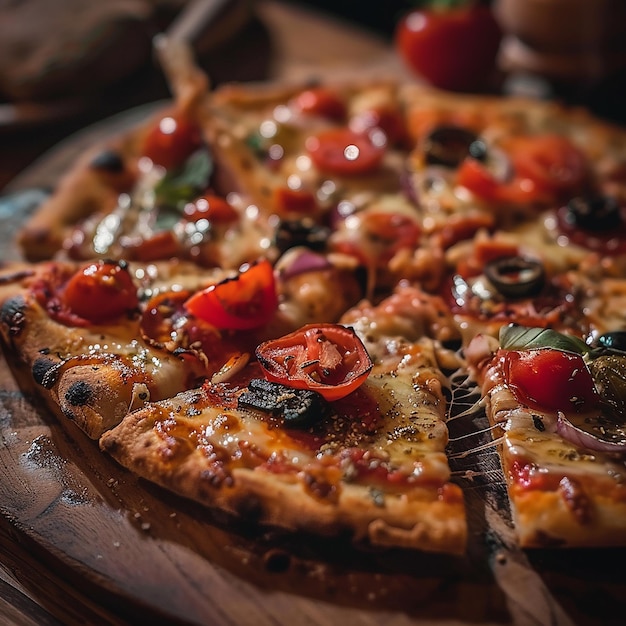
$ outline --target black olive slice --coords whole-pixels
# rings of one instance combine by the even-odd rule
[[[330,232],[330,228],[317,224],[311,219],[306,218],[301,220],[284,220],[280,222],[276,231],[274,243],[281,253],[293,247],[305,246],[314,251],[320,251],[325,250]]]
[[[566,208],[565,219],[569,225],[585,230],[597,232],[608,231],[612,229],[619,228],[622,224],[621,208],[618,202],[614,197],[606,196],[598,196],[596,197],[576,197],[571,199],[568,203]]]
[[[598,345],[613,351],[626,352],[626,331],[614,331],[605,333],[598,338]]]
[[[104,150],[95,156],[90,163],[90,167],[93,169],[113,173],[120,173],[124,171],[125,167],[124,162],[121,156],[118,152],[111,150]]]
[[[425,162],[430,165],[440,165],[453,168],[458,166],[466,157],[470,156],[478,160],[485,161],[487,153],[486,145],[472,132],[464,128],[456,126],[441,126],[434,129],[425,140],[424,148]]]
[[[542,289],[545,283],[545,274],[543,266],[539,261],[518,256],[497,259],[486,264],[484,272],[487,278],[502,296],[509,298],[517,298],[530,297],[538,294]]]
[[[626,354],[622,355],[610,354],[596,358],[590,362],[590,370],[602,397],[603,402],[611,406],[623,425],[626,420]]]
[[[248,389],[238,397],[238,407],[251,408],[265,412],[274,417],[283,418],[285,427],[302,428],[308,427],[330,413],[330,408],[326,400],[317,392],[306,389],[297,389],[263,379],[252,379],[249,384]]]

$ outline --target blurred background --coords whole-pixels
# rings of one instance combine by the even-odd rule
[[[208,72],[214,85],[230,81],[275,79],[277,58],[282,52],[269,25],[259,16],[258,5],[282,5],[288,18],[299,60],[313,64],[325,42],[303,40],[302,48],[297,48],[298,32],[307,32],[307,19],[289,17],[289,8],[303,8],[331,24],[362,30],[364,35],[391,49],[400,18],[417,5],[409,0],[366,2],[355,0],[106,0],[0,0],[0,189],[41,154],[80,129],[129,108],[168,97],[167,84],[154,58],[150,42],[156,33],[173,28],[192,36],[200,64]],[[484,0],[503,30],[497,70],[482,89],[499,93],[525,93],[539,97],[553,97],[589,107],[594,113],[619,124],[626,124],[626,0]]]

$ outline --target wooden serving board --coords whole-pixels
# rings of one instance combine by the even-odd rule
[[[465,490],[469,515],[470,545],[466,556],[457,558],[409,551],[363,549],[345,540],[283,535],[277,530],[255,528],[211,512],[153,486],[123,470],[70,423],[60,422],[28,391],[27,376],[0,354],[0,565],[9,575],[0,578],[0,624],[99,624],[170,623],[250,626],[307,625],[372,626],[506,624],[526,625],[623,624],[626,606],[626,550],[520,551],[516,546],[498,461],[493,450],[453,461],[456,479]],[[348,73],[351,64],[366,62],[371,70],[402,72],[386,45],[346,26],[271,3],[261,3],[261,16],[266,19],[277,51],[272,76],[301,80],[326,68]],[[17,258],[12,235],[38,198],[23,191],[31,187],[48,187],[85,146],[149,113],[150,105],[107,120],[71,138],[30,168],[10,188],[15,195],[0,201],[0,248],[3,259]],[[457,419],[450,424],[452,437],[486,426],[483,417]],[[337,49],[342,51],[342,67],[333,67]],[[303,19],[309,28],[297,35]],[[323,38],[326,46],[312,45]]]

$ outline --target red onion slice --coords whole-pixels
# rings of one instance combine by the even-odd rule
[[[619,453],[626,452],[626,436],[621,428],[617,429],[621,435],[621,439],[613,441],[599,437],[594,434],[575,425],[563,414],[559,413],[556,426],[556,430],[559,435],[574,445],[598,452]]]
[[[293,277],[307,272],[318,271],[331,268],[332,265],[325,256],[306,250],[302,250],[295,258],[281,273],[282,278],[287,280]]]

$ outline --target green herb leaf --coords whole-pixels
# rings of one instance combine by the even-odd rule
[[[578,338],[560,333],[551,329],[526,327],[514,324],[500,328],[499,340],[502,348],[510,350],[526,350],[544,348],[550,348],[580,354],[588,353],[590,349],[585,342]]]
[[[181,210],[185,204],[193,200],[203,191],[207,188],[212,174],[214,165],[210,154],[206,148],[195,152],[187,159],[181,168],[167,173],[155,187],[155,202],[158,207],[169,207]]]

